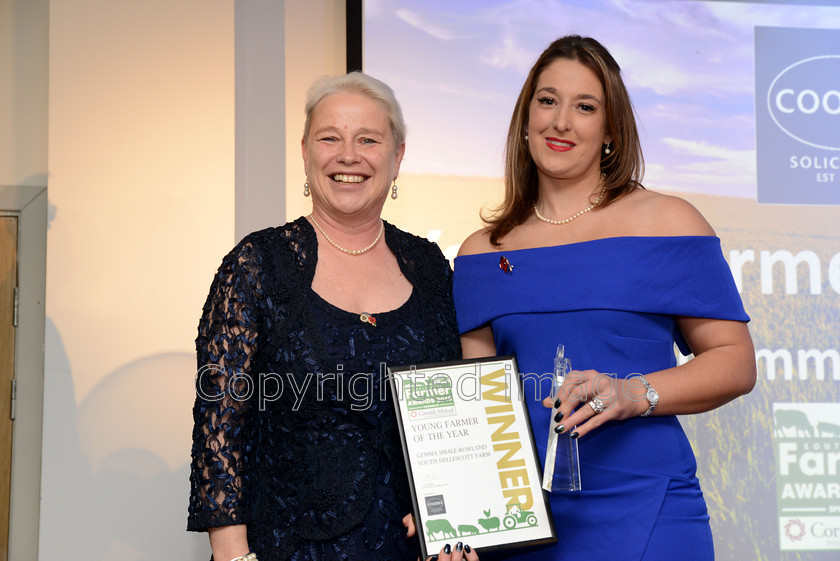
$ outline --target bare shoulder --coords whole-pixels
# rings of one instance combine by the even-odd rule
[[[653,191],[639,189],[627,198],[626,203],[628,212],[641,220],[637,222],[642,230],[641,235],[656,236],[714,236],[715,232],[711,226],[697,209],[689,202],[681,198]]]
[[[466,238],[459,248],[458,256],[471,255],[492,252],[498,249],[490,243],[490,233],[486,228],[482,228]]]

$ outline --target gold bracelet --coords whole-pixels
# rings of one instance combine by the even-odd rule
[[[257,558],[256,554],[252,552],[242,556],[238,556],[230,561],[258,561]]]

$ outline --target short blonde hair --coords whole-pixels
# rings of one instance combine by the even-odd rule
[[[406,127],[401,108],[391,88],[386,83],[361,72],[355,71],[344,75],[323,77],[315,81],[310,87],[307,93],[305,107],[305,113],[306,117],[303,134],[304,140],[308,137],[312,114],[316,106],[325,98],[338,93],[355,93],[363,95],[378,103],[384,110],[390,122],[396,150],[404,144],[406,136]]]

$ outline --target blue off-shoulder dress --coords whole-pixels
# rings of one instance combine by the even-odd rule
[[[717,237],[690,236],[686,237],[616,237],[566,245],[462,256],[455,259],[454,296],[460,332],[491,325],[498,355],[515,355],[523,377],[526,400],[540,459],[544,464],[551,411],[540,403],[550,392],[550,375],[535,383],[535,377],[552,372],[555,349],[561,342],[575,370],[592,369],[621,378],[675,367],[674,342],[684,354],[691,353],[675,322],[681,316],[749,321]],[[541,560],[713,560],[713,542],[705,503],[696,474],[696,459],[676,416],[653,416],[608,423],[579,439],[583,491],[551,493],[550,502],[559,540],[551,546],[505,553],[504,559]]]

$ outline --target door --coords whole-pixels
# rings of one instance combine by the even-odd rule
[[[17,284],[17,234],[18,230],[17,217],[11,216],[0,216],[0,561],[7,561],[8,553],[12,443],[12,384],[14,376],[15,332],[15,291]]]

